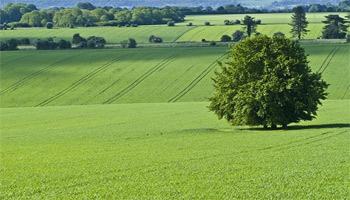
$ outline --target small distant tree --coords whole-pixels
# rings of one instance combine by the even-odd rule
[[[233,21],[235,22],[233,23],[238,25],[241,24],[241,21],[237,19],[238,20]]]
[[[255,19],[254,21],[254,17],[253,17],[246,15],[242,22],[243,22],[244,26],[245,25],[244,29],[246,32],[249,38],[251,35],[251,34],[256,32],[257,25]]]
[[[48,29],[52,29],[53,27],[53,23],[51,22],[47,22],[46,25],[47,30]]]
[[[87,43],[87,48],[95,48],[96,47],[96,43],[95,40],[91,39],[92,40],[88,40]]]
[[[234,32],[232,36],[232,40],[236,42],[237,42],[245,38],[245,36],[243,32],[239,30],[238,30]]]
[[[173,21],[168,21],[167,24],[167,26],[175,26],[175,22]]]
[[[7,42],[0,40],[0,51],[6,51],[10,50],[9,48],[9,44],[8,46]]]
[[[21,44],[24,45],[29,45],[30,43],[30,42],[29,38],[22,38],[21,40]]]
[[[209,26],[211,25],[210,22],[205,22],[204,25]]]
[[[224,35],[222,36],[220,41],[223,42],[229,42],[233,39],[231,37],[227,35]]]
[[[211,41],[210,44],[210,46],[216,46],[217,45],[215,41]]]
[[[9,50],[17,50],[18,48],[17,49],[18,43],[19,42],[15,39],[11,39],[7,41],[9,48]]]
[[[72,43],[74,44],[78,44],[82,42],[86,42],[85,43],[87,42],[85,38],[81,37],[79,33],[77,33],[73,35]]]
[[[71,43],[68,41],[62,39],[60,40],[59,40],[58,44],[58,48],[61,49],[70,49],[71,47]]]
[[[326,17],[326,20],[322,22],[326,24],[324,28],[323,27],[322,37],[325,39],[341,39],[345,38],[348,26],[344,24],[346,23],[345,19],[341,17],[338,15],[329,15],[324,17]]]
[[[191,22],[186,25],[188,26],[193,26],[193,23]]]
[[[128,42],[129,44],[128,40],[124,40],[120,42],[120,43],[122,47],[123,48],[127,48],[128,46]]]
[[[299,40],[305,35],[310,31],[306,29],[308,25],[308,21],[306,20],[306,16],[304,11],[302,7],[300,6],[299,6],[294,9],[294,14],[292,14],[292,23],[290,24],[292,27],[291,31],[292,37],[297,37]]]
[[[275,37],[285,37],[285,34],[281,32],[276,32],[272,35]]]
[[[216,77],[214,81],[215,94],[210,99],[209,109],[215,113],[220,119],[224,118],[233,125],[238,125],[261,126],[275,128],[278,124],[285,128],[291,123],[297,123],[303,120],[312,120],[317,115],[318,105],[327,97],[326,89],[328,84],[322,80],[320,73],[313,73],[308,65],[307,57],[304,50],[298,42],[280,37],[271,37],[263,36],[247,38],[231,48],[228,53],[229,61],[225,64],[221,64],[221,72],[216,72]]]
[[[160,37],[156,37],[158,36],[151,35],[149,38],[149,42],[152,43],[162,43],[163,41],[164,40]]]
[[[137,44],[135,39],[131,38],[129,38],[128,47],[129,48],[136,48]]]
[[[258,24],[258,25],[262,23],[260,19],[258,19],[257,21],[256,19],[256,24]]]

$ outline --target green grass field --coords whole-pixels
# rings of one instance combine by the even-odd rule
[[[1,53],[0,67],[0,199],[345,199],[349,198],[350,166],[350,113],[349,46],[345,44],[313,44],[304,46],[309,55],[311,70],[322,72],[324,80],[331,84],[328,90],[330,98],[323,103],[315,121],[292,124],[288,130],[267,131],[260,128],[231,127],[224,120],[219,121],[208,109],[207,99],[213,92],[211,78],[218,67],[215,61],[223,59],[227,48],[219,47],[112,49],[96,50],[14,51]]]
[[[182,23],[178,23],[175,27],[168,27],[164,25],[155,26],[125,27],[120,28],[116,27],[99,27],[77,28],[72,29],[66,28],[57,28],[53,29],[39,28],[26,28],[11,30],[0,30],[0,39],[6,39],[15,38],[19,39],[24,38],[28,38],[32,40],[40,38],[46,38],[51,37],[57,40],[62,39],[71,40],[73,35],[78,32],[82,37],[97,36],[101,36],[105,38],[108,43],[118,43],[131,37],[135,39],[139,43],[148,43],[149,36],[154,35],[162,37],[164,42],[187,41],[201,41],[202,39],[219,41],[223,34],[232,35],[235,30],[242,30],[242,25],[226,26],[222,25],[225,19],[233,20],[238,19],[243,19],[245,15],[191,15],[186,17],[186,21]],[[291,13],[283,13],[281,14],[250,14],[257,19],[261,19],[263,24],[258,26],[258,31],[262,33],[270,36],[279,31],[283,32],[287,37],[291,37],[290,30],[292,26],[289,26]],[[307,14],[309,22],[311,23],[308,28],[312,31],[304,38],[307,39],[315,39],[321,36],[324,25],[321,21],[324,20],[324,16],[332,13],[317,13],[315,14]],[[211,24],[217,26],[203,26],[205,21],[211,22]],[[189,22],[193,22],[195,26],[185,26]],[[335,13],[344,17],[346,13]]]
[[[31,51],[3,52],[1,62],[1,107],[43,106],[130,103],[180,102],[205,101],[212,95],[212,83],[213,71],[218,68],[216,61],[224,58],[227,48],[219,47],[162,48],[126,49],[50,51]],[[349,49],[349,45],[314,44],[316,45],[305,45],[306,52],[310,54],[310,65],[315,71],[322,70],[324,79],[331,84],[329,88],[329,99],[350,99],[350,93],[348,89],[349,83]]]
[[[291,23],[291,19],[292,13],[268,13],[266,14],[231,14],[209,15],[190,15],[186,16],[185,20],[186,21],[181,24],[187,24],[191,22],[195,25],[204,25],[204,22],[209,22],[213,25],[224,25],[224,20],[242,20],[247,15],[254,17],[255,19],[259,19],[261,20],[263,24],[286,24]],[[325,16],[329,15],[330,14],[337,14],[344,18],[346,14],[347,13],[306,13],[306,17],[310,24],[311,23],[321,23],[325,20]]]
[[[200,41],[205,38],[208,41],[220,41],[222,35],[228,35],[232,37],[233,33],[238,30],[243,30],[244,26],[240,25],[226,26],[199,26],[187,32],[180,37],[177,41]],[[257,31],[261,33],[272,37],[275,32],[280,32],[284,33],[288,38],[292,37],[291,33],[290,35],[291,26],[287,24],[271,24],[267,25],[258,25]],[[309,24],[308,29],[311,31],[305,35],[304,39],[315,39],[322,36],[322,32],[324,25],[322,24]]]
[[[83,37],[96,36],[100,36],[105,38],[108,43],[118,43],[123,40],[126,40],[131,37],[135,39],[139,43],[148,43],[148,39],[151,35],[155,35],[159,37],[162,37],[164,42],[173,42],[177,40],[177,38],[194,27],[180,26],[173,27],[161,26],[141,26],[137,27],[94,27],[76,28],[72,29],[68,28],[56,28],[52,29],[40,28],[26,28],[11,30],[0,30],[0,39],[21,38],[28,38],[32,40],[40,38],[46,38],[51,37],[57,40],[61,39],[72,40],[72,38],[75,33],[79,33]]]

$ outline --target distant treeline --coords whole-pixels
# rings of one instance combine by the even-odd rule
[[[16,27],[41,27],[45,26],[49,23],[59,27],[94,26],[135,26],[140,25],[163,24],[170,22],[183,22],[185,15],[206,14],[239,14],[262,13],[283,13],[292,12],[294,9],[281,9],[275,10],[259,9],[244,7],[239,4],[235,5],[231,5],[221,6],[215,9],[211,7],[202,8],[202,6],[196,7],[176,7],[176,6],[160,8],[142,7],[136,7],[130,10],[126,8],[101,7],[97,7],[89,3],[78,3],[75,8],[62,8],[55,7],[48,9],[43,9],[39,10],[35,5],[18,3],[19,4],[7,3],[0,11],[0,24],[11,23],[11,26]],[[350,0],[345,0],[336,5],[326,4],[328,5],[315,4],[303,6],[304,12],[350,12]]]

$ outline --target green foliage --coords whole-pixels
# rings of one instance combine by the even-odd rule
[[[52,21],[52,19],[49,14],[46,11],[40,10],[41,11],[35,10],[24,14],[22,17],[20,21],[20,23],[28,24],[33,27],[42,27],[46,25],[47,23]]]
[[[256,126],[261,125],[273,127],[280,124],[284,127],[291,123],[296,123],[302,120],[311,120],[315,118],[318,107],[325,98],[327,94],[325,91],[328,86],[321,78],[321,73],[312,73],[310,68],[303,48],[297,43],[291,40],[280,37],[276,37],[270,38],[266,36],[260,36],[253,38],[249,38],[232,47],[229,51],[228,57],[232,59],[221,67],[222,72],[216,72],[215,85],[215,92],[214,96],[210,98],[211,103],[209,109],[214,112],[220,119],[224,118],[233,125],[243,125]]]
[[[204,22],[205,27],[206,26],[210,26],[211,25],[210,22]]]
[[[227,35],[223,35],[220,40],[222,42],[229,42],[233,39],[231,37]]]
[[[121,47],[123,48],[127,48],[128,46],[128,42],[129,44],[128,40],[122,40],[120,43]]]
[[[59,45],[55,42],[54,42],[52,38],[47,38],[49,39],[43,39],[45,40],[39,39],[37,39],[33,41],[33,44],[37,50],[52,50],[57,48],[58,46]]]
[[[338,15],[328,15],[327,17],[326,15],[326,20],[322,22],[326,24],[324,28],[323,27],[322,37],[325,39],[342,39],[346,37],[346,34],[348,26],[344,23],[346,23],[345,19],[341,17]]]
[[[151,35],[149,38],[149,42],[152,43],[162,43],[163,41],[164,40],[160,37],[156,37],[158,36]]]
[[[136,48],[137,44],[135,39],[131,38],[129,38],[128,43],[128,48]]]
[[[253,17],[246,15],[242,21],[242,24],[245,25],[244,29],[248,36],[249,37],[250,37],[252,33],[256,33],[257,25],[257,24],[254,17]]]
[[[277,32],[272,35],[275,37],[285,37],[285,34],[281,32]]]
[[[82,42],[86,42],[86,39],[82,37],[81,37],[79,33],[77,33],[73,35],[72,43],[74,44],[78,44]]]
[[[53,27],[53,23],[49,22],[46,24],[46,28],[48,29],[52,29]]]
[[[167,24],[167,26],[175,26],[175,22],[173,21],[168,21]]]
[[[71,48],[71,44],[70,41],[67,41],[62,39],[60,40],[59,40],[58,44],[58,48],[61,49],[70,49]]]
[[[238,30],[234,32],[232,36],[232,40],[236,42],[240,41],[241,40],[245,39],[245,37],[246,37],[242,31]]]
[[[297,6],[299,7],[296,7],[294,12],[292,15],[292,21],[291,25],[292,27],[291,32],[293,37],[297,37],[299,40],[303,38],[304,34],[305,35],[310,31],[306,29],[309,23],[308,22],[306,19],[306,16],[304,11],[302,7],[301,6]]]

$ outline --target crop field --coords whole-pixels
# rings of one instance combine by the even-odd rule
[[[177,41],[200,41],[205,38],[207,41],[220,41],[221,35],[227,35],[231,36],[237,30],[243,30],[244,26],[240,25],[234,25],[232,26],[200,26],[187,32],[180,37]],[[287,24],[271,24],[267,25],[257,25],[257,31],[261,33],[272,37],[274,33],[279,32],[283,33],[288,37],[292,37],[291,33],[290,35],[291,26]],[[322,30],[324,26],[323,24],[309,24],[308,29],[311,31],[306,35],[305,35],[304,39],[315,39],[322,36]]]
[[[1,134],[0,199],[39,199],[43,198],[56,199],[113,199],[174,199],[232,199],[236,198],[263,199],[277,198],[290,199],[345,199],[349,197],[350,138],[349,117],[350,100],[327,100],[321,108],[318,119],[309,123],[302,123],[288,130],[266,131],[244,127],[230,127],[225,122],[217,120],[213,114],[208,112],[206,102],[182,103],[171,104],[167,103],[127,104],[81,106],[62,106],[35,108],[1,108]]]
[[[168,102],[206,101],[213,93],[211,78],[214,70],[218,69],[217,60],[224,60],[227,48],[219,47],[167,48],[133,49],[82,50],[58,51],[30,51],[8,52],[2,53],[1,66],[1,107],[45,106],[98,104]],[[325,80],[331,84],[329,88],[329,99],[350,99],[348,88],[350,84],[348,77],[349,71],[349,49],[348,45],[314,44],[316,45],[305,45],[306,52],[310,54],[310,64],[315,71],[321,71]]]
[[[83,37],[96,36],[100,36],[105,38],[108,43],[118,43],[123,40],[126,40],[131,37],[135,39],[139,43],[148,43],[149,36],[154,35],[162,37],[164,42],[173,42],[177,40],[177,38],[194,27],[180,26],[173,27],[161,26],[141,26],[137,27],[99,27],[69,28],[56,28],[52,29],[40,28],[23,28],[12,30],[1,30],[0,35],[1,39],[20,38],[29,38],[30,40],[48,38],[46,37],[51,37],[57,40],[61,39],[72,40],[72,38],[75,33],[79,33]]]
[[[195,25],[204,25],[204,22],[209,22],[213,25],[224,25],[224,20],[242,20],[247,15],[254,17],[255,19],[259,19],[261,20],[263,24],[287,24],[291,23],[291,19],[292,13],[267,13],[265,14],[230,14],[208,15],[190,15],[186,16],[185,20],[186,21],[181,24],[187,24],[191,22]],[[325,20],[325,16],[329,15],[330,14],[336,14],[344,18],[346,14],[347,13],[306,13],[306,17],[310,24],[311,23],[321,23]]]
[[[225,61],[226,48],[220,47],[108,49],[100,50],[65,50],[39,51],[35,50],[2,52],[0,62],[0,138],[0,199],[345,199],[349,197],[350,167],[350,113],[349,46],[345,44],[304,44],[312,70],[321,72],[325,81],[332,85],[328,88],[329,97],[321,106],[316,120],[292,125],[286,130],[267,130],[242,126],[232,127],[209,111],[207,99],[213,92],[211,79],[218,68],[217,60]]]

